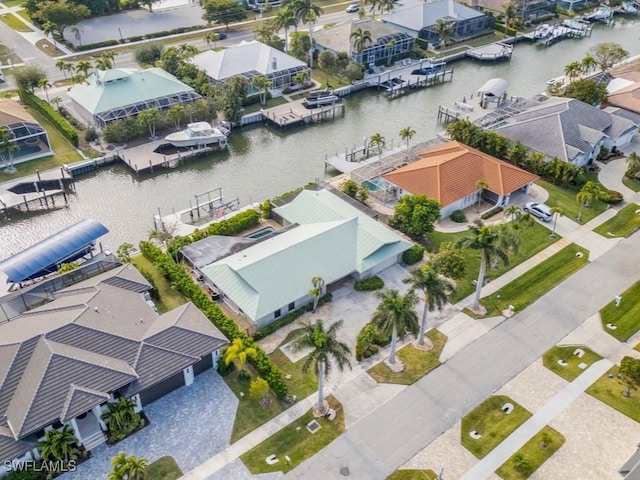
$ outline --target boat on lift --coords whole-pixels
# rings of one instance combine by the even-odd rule
[[[196,122],[188,124],[186,129],[166,136],[164,140],[176,147],[204,146],[217,143],[225,145],[227,141],[227,135],[217,128],[213,127],[207,122]]]

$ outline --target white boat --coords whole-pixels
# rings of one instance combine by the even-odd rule
[[[196,122],[188,124],[186,129],[180,132],[173,133],[165,137],[166,141],[177,147],[203,146],[215,143],[226,144],[227,136],[218,129],[213,127],[208,122]]]
[[[587,29],[588,27],[588,22],[586,22],[581,19],[567,19],[563,20],[562,25],[570,29],[579,31],[583,31]]]
[[[626,13],[631,14],[636,14],[638,13],[638,9],[634,6],[633,2],[629,1],[628,2],[622,3],[621,6],[622,10]]]
[[[584,19],[588,20],[603,21],[608,19],[613,16],[614,10],[604,5],[601,5],[592,12],[592,13],[585,15]]]
[[[317,90],[309,93],[303,103],[304,107],[311,109],[334,104],[340,101],[340,98],[332,93],[326,90]]]

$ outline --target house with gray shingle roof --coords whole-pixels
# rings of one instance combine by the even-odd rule
[[[543,153],[550,158],[556,157],[579,166],[585,166],[596,158],[602,147],[609,149],[619,148],[631,142],[637,133],[640,121],[629,118],[628,112],[621,112],[617,109],[601,109],[571,98],[564,98],[539,96],[523,103],[519,108],[520,112],[491,127],[494,131],[514,141],[519,141],[526,146]],[[476,122],[482,124],[482,118]]]
[[[81,445],[90,450],[103,443],[106,438],[103,432],[107,427],[102,418],[108,403],[121,395],[135,400],[138,411],[156,399],[179,387],[193,383],[195,375],[212,367],[219,356],[219,350],[229,343],[222,333],[190,302],[159,316],[149,298],[151,286],[131,264],[121,265],[89,278],[79,269],[67,275],[83,280],[49,293],[48,300],[44,304],[40,301],[0,325],[0,463],[30,460],[36,455],[36,444],[46,430],[68,424],[73,430]],[[24,289],[25,305],[29,302],[30,289]],[[42,282],[34,287],[42,292]]]

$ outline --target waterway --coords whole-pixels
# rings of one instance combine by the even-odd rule
[[[194,195],[221,186],[225,199],[239,198],[241,205],[262,200],[326,176],[324,165],[325,155],[344,151],[345,147],[362,143],[363,138],[380,132],[390,144],[392,138],[397,145],[399,129],[410,125],[417,132],[412,143],[432,139],[438,129],[436,118],[438,105],[450,105],[456,100],[468,97],[488,79],[496,77],[507,79],[511,84],[508,94],[516,96],[530,96],[544,91],[548,78],[562,75],[565,64],[582,58],[590,47],[602,42],[617,42],[633,55],[640,55],[640,19],[618,19],[613,26],[596,25],[590,38],[564,40],[547,48],[525,42],[516,43],[511,61],[492,64],[465,60],[456,62],[453,81],[412,93],[390,100],[374,91],[358,93],[347,99],[346,114],[334,120],[315,125],[282,131],[276,128],[258,127],[232,133],[229,151],[191,162],[178,169],[145,176],[137,176],[124,167],[107,168],[76,182],[77,192],[66,209],[15,219],[0,226],[0,260],[84,218],[93,218],[105,224],[111,232],[103,238],[104,247],[114,250],[125,241],[135,243],[147,237],[153,225],[152,219],[159,207],[164,215],[187,207]]]

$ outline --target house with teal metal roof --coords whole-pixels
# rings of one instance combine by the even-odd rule
[[[235,309],[261,328],[282,316],[311,302],[312,277],[322,277],[326,288],[348,277],[357,279],[369,277],[398,262],[403,252],[411,247],[411,243],[390,229],[326,190],[315,191],[304,190],[287,205],[274,209],[274,214],[289,225],[297,225],[245,249],[202,268],[201,272],[207,280],[224,294],[224,299]]]
[[[72,87],[68,94],[72,101],[71,109],[87,124],[102,128],[112,121],[136,115],[143,111],[155,108],[159,110],[165,110],[175,105],[183,105],[192,102],[202,97],[193,88],[181,82],[174,76],[160,68],[153,67],[143,70],[120,68],[105,70],[96,70],[86,79],[86,83]]]

